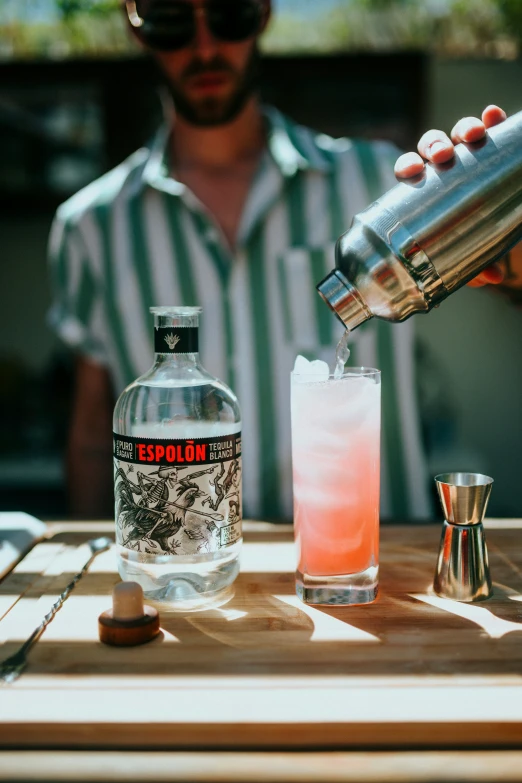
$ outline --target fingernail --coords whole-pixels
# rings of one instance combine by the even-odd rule
[[[433,155],[443,151],[447,151],[449,149],[449,145],[441,141],[435,141],[430,145],[428,149],[429,153]]]
[[[467,122],[469,123],[464,123],[461,128],[461,135],[463,138],[467,137],[470,133],[470,131],[472,135],[477,132],[478,128],[477,128],[476,124],[475,124],[471,122]]]

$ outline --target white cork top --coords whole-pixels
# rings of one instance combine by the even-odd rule
[[[124,581],[114,586],[112,595],[113,605],[113,616],[114,620],[119,620],[128,621],[141,619],[144,615],[143,592],[141,586],[135,582]]]

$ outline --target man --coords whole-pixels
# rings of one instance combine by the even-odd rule
[[[289,410],[289,371],[298,352],[332,362],[340,327],[315,292],[315,285],[333,266],[333,244],[357,212],[394,184],[393,165],[398,152],[389,144],[336,141],[296,125],[275,110],[261,108],[255,89],[258,38],[270,16],[270,0],[147,0],[126,2],[126,10],[132,31],[157,60],[166,77],[175,109],[151,147],[140,151],[64,204],[58,211],[51,238],[51,259],[55,296],[52,317],[55,330],[77,351],[76,390],[70,431],[69,474],[73,511],[84,516],[110,513],[112,501],[111,455],[112,407],[117,394],[152,363],[150,305],[186,304],[203,306],[202,349],[204,367],[234,388],[243,410],[244,516],[271,519],[291,518],[291,468]],[[398,327],[372,321],[353,333],[352,363],[382,368],[384,379],[383,515],[422,518],[431,514],[414,398],[411,321]],[[394,165],[398,177],[414,176],[428,160],[439,163],[453,156],[453,142],[476,140],[506,116],[498,107],[488,107],[481,120],[468,118],[456,124],[450,140],[442,131],[430,131],[419,141],[419,152],[401,156]],[[502,274],[492,267],[475,282],[497,282]]]

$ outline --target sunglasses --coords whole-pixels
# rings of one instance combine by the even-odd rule
[[[137,30],[144,43],[152,48],[163,51],[172,51],[186,47],[196,36],[196,15],[203,13],[209,30],[213,37],[221,41],[230,42],[240,42],[256,34],[260,30],[263,18],[263,6],[259,0],[208,0],[199,7],[183,0],[151,0],[143,19],[138,12],[135,0],[126,0],[126,10],[130,24]]]

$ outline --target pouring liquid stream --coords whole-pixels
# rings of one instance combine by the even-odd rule
[[[333,375],[335,379],[339,379],[342,377],[346,363],[350,356],[350,350],[348,347],[348,343],[350,336],[350,330],[346,328],[339,341],[336,348],[336,362]]]

